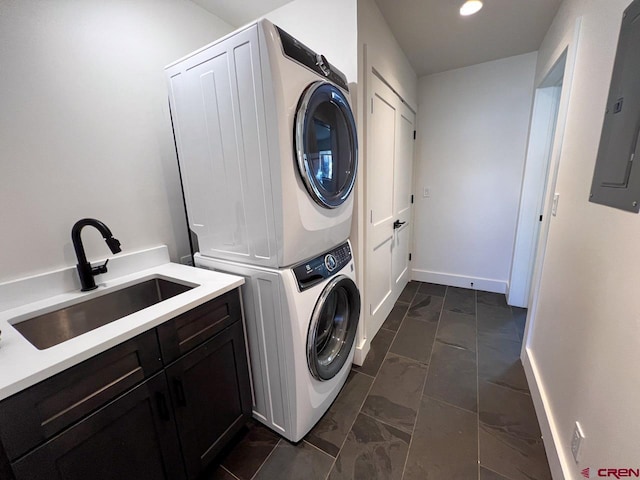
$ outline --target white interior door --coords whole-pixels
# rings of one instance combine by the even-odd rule
[[[411,187],[412,183],[414,114],[388,86],[373,72],[370,76],[371,104],[367,132],[366,185],[366,210],[367,214],[365,287],[367,303],[365,307],[366,336],[371,340],[386,318],[409,278],[409,248],[411,232]]]
[[[394,229],[394,242],[392,248],[392,276],[394,291],[393,295],[394,303],[410,279],[409,251],[412,233],[412,192],[412,179],[414,146],[415,114],[404,104],[400,104],[397,136],[397,146],[394,164],[394,216],[398,223],[398,228]]]

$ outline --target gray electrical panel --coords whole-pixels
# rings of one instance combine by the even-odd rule
[[[640,0],[635,0],[624,12],[607,104],[605,116],[591,190],[590,201],[596,203],[634,212],[640,212],[640,166],[635,165],[640,161],[639,135],[640,131]]]

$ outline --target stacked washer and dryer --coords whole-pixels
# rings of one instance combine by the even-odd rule
[[[184,195],[196,266],[241,275],[246,279],[242,294],[254,400],[253,416],[291,441],[300,441],[326,411],[345,382],[351,366],[360,309],[360,296],[355,281],[355,270],[349,240],[357,165],[357,142],[354,118],[349,102],[349,89],[345,76],[327,61],[268,20],[257,21],[203,48],[167,67],[170,91],[170,104]]]

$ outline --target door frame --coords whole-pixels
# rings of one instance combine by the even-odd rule
[[[535,263],[537,245],[545,212],[545,198],[555,140],[562,86],[566,64],[567,53],[566,49],[546,77],[535,90],[534,99],[521,192],[518,219],[507,296],[507,303],[512,306],[526,308],[528,305]]]
[[[573,43],[563,50],[545,76],[541,86],[548,79],[553,77],[555,68],[566,55],[566,64],[563,71],[563,86],[559,101],[558,114],[551,152],[543,201],[544,211],[537,243],[535,247],[535,254],[530,289],[528,293],[528,312],[522,347],[524,353],[531,341],[533,332],[531,327],[535,320],[539,297],[539,293],[548,238],[552,217],[557,215],[551,213],[556,193],[556,187],[562,150],[574,71],[580,25],[580,20],[576,24],[575,38]]]

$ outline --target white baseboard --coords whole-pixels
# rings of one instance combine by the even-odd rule
[[[539,371],[533,354],[529,349],[525,347],[522,352],[521,358],[540,427],[546,453],[553,480],[563,480],[571,477],[568,460],[562,447],[563,443],[559,435],[547,397],[542,383],[540,379]]]
[[[354,354],[353,363],[358,366],[362,366],[363,363],[370,349],[370,343],[369,339],[364,339],[361,344],[356,346]]]
[[[507,290],[507,280],[499,280],[476,277],[471,277],[417,269],[412,269],[412,279],[418,281],[465,288],[504,294]]]

